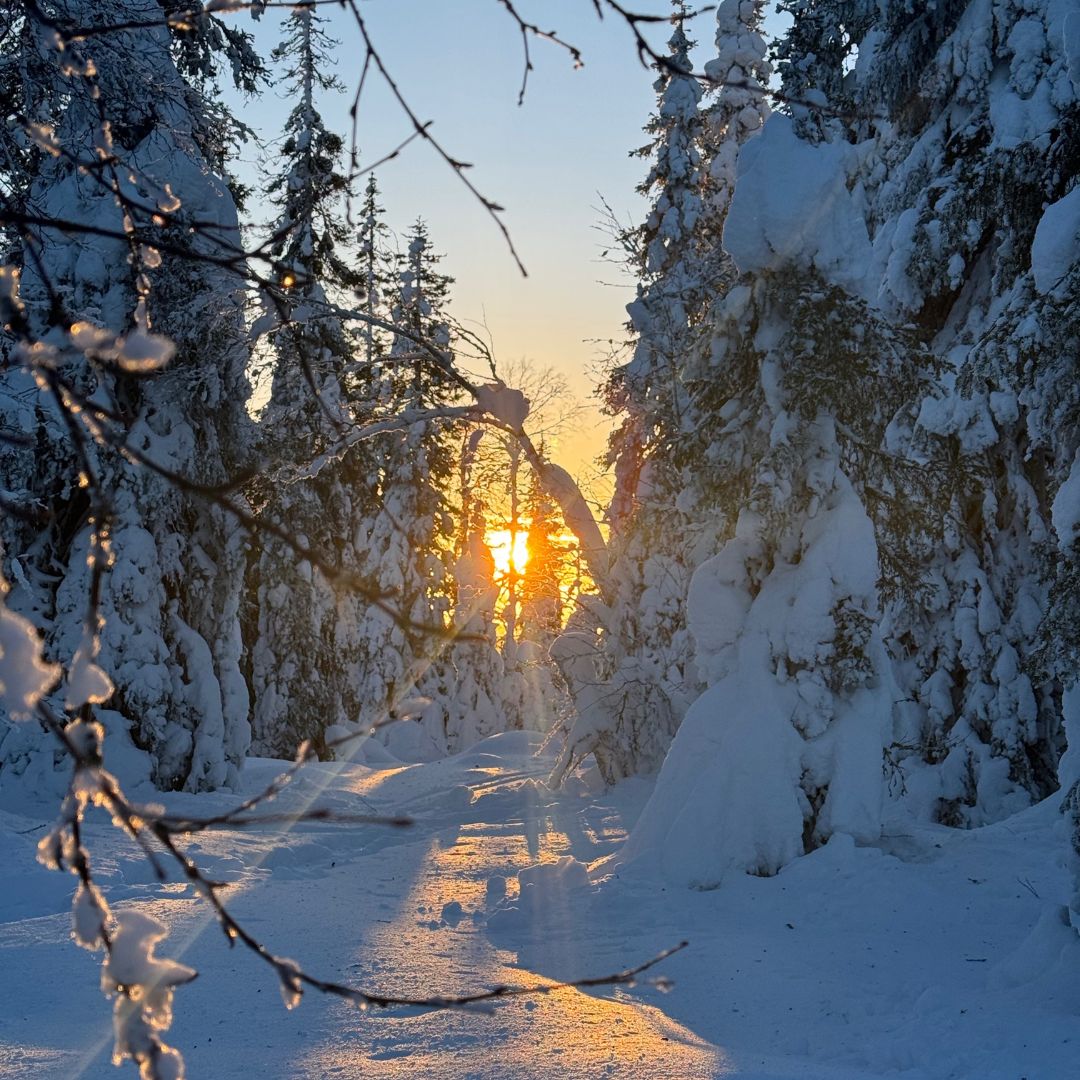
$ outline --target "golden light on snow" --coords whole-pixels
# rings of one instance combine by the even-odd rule
[[[529,558],[527,542],[527,529],[519,530],[515,535],[506,529],[495,529],[487,531],[485,538],[493,557],[497,577],[504,577],[508,575],[512,567],[519,576],[524,575]]]
[[[686,1080],[713,1080],[737,1071],[725,1052],[634,992],[602,987],[590,992],[568,988],[530,999],[496,1003],[490,1014],[396,1010],[360,1015],[341,1005],[342,1024],[319,1039],[297,1045],[286,1065],[289,1075],[395,1080],[451,1076],[528,1078],[532,1080],[563,1080],[567,1077],[637,1080],[649,1076]],[[495,769],[476,768],[469,784],[442,793],[447,810],[469,798],[477,819],[410,847],[397,865],[399,894],[373,892],[366,902],[375,906],[350,970],[366,985],[420,995],[436,990],[464,992],[499,984],[537,984],[551,981],[540,973],[520,965],[516,953],[491,941],[483,929],[492,909],[485,875],[496,871],[505,878],[509,902],[517,897],[516,872],[537,862],[550,862],[568,853],[574,843],[534,783],[509,782]],[[555,936],[543,923],[520,928],[521,939],[540,944],[553,970],[570,970],[585,942],[587,927],[574,928],[572,897],[559,893],[557,884],[543,904],[567,909]],[[400,800],[385,789],[408,790],[406,770],[352,781],[354,790],[374,799]],[[636,958],[630,943],[611,966]],[[495,805],[484,812],[487,798]]]

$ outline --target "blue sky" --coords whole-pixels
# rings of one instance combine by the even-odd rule
[[[521,15],[580,47],[585,64],[575,71],[566,52],[544,41],[531,42],[534,67],[523,106],[516,105],[523,70],[520,34],[497,0],[361,0],[360,9],[384,61],[415,111],[453,156],[475,164],[468,175],[483,193],[506,207],[504,219],[530,276],[523,279],[487,213],[429,148],[417,142],[377,171],[390,226],[401,232],[419,215],[427,219],[435,246],[447,254],[442,267],[457,279],[453,306],[458,319],[486,324],[498,360],[526,358],[565,373],[577,395],[591,395],[604,349],[595,341],[619,337],[633,285],[619,267],[601,259],[607,240],[599,229],[603,197],[624,222],[641,219],[645,206],[633,190],[647,166],[627,153],[644,140],[641,129],[654,105],[653,74],[639,63],[628,27],[614,15],[598,21],[591,0],[517,0]],[[377,160],[410,133],[409,123],[378,80],[369,79],[358,122],[362,164]],[[324,120],[344,133],[349,129],[348,109],[363,58],[359,34],[350,14],[330,5],[319,8],[330,33],[340,41],[337,72],[349,91],[322,99]],[[576,472],[602,451],[608,425],[598,413],[589,412],[555,451]],[[256,101],[245,103],[241,114],[267,144],[277,138],[291,103],[272,89]],[[708,11],[691,24],[701,62],[709,58],[715,17]],[[282,14],[270,11],[255,27],[259,47],[267,54],[277,41]],[[665,14],[671,9],[666,0],[631,0],[632,10]],[[669,30],[662,24],[649,32],[659,48]],[[259,151],[249,144],[244,157],[255,159]]]

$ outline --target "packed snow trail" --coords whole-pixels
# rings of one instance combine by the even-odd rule
[[[563,990],[531,1000],[498,1002],[487,1012],[368,1011],[309,993],[294,1012],[284,1011],[272,973],[244,949],[231,949],[184,884],[157,885],[145,860],[101,820],[89,829],[97,868],[112,904],[138,901],[171,928],[160,953],[199,969],[199,979],[178,991],[172,1041],[185,1052],[189,1077],[416,1078],[455,1080],[736,1077],[742,1080],[947,1080],[1056,1080],[1072,1074],[1080,1052],[1080,944],[1059,917],[1068,877],[1056,861],[1056,808],[1046,805],[979,833],[897,829],[883,847],[858,848],[842,837],[772,879],[735,878],[715,892],[668,889],[629,870],[599,888],[605,865],[584,869],[618,850],[650,787],[638,780],[603,793],[588,774],[570,776],[567,791],[552,794],[539,780],[551,766],[521,733],[496,737],[455,758],[418,767],[307,766],[274,809],[316,804],[344,813],[407,812],[417,824],[406,831],[315,822],[288,829],[213,832],[191,845],[210,877],[235,883],[228,900],[236,915],[272,949],[319,975],[377,990],[419,995],[615,972],[687,937],[691,946],[659,969],[676,981],[671,994],[646,985],[631,989]],[[34,865],[33,846],[54,809],[43,802],[36,811],[0,812],[0,851],[7,881],[0,897],[0,1035],[0,1074],[5,1080],[122,1077],[111,1065],[110,1008],[97,990],[99,960],[70,942],[70,880]],[[229,796],[156,795],[174,811],[207,814],[230,804]],[[258,790],[282,763],[255,760],[246,771],[245,790]]]

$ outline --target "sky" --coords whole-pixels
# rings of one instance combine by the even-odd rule
[[[489,338],[497,362],[528,360],[564,374],[573,393],[590,404],[550,450],[553,457],[582,478],[589,478],[611,427],[593,398],[610,340],[621,340],[634,284],[621,266],[603,257],[611,242],[603,227],[605,201],[623,224],[640,222],[647,206],[634,190],[648,166],[628,153],[646,140],[641,130],[655,105],[654,74],[639,63],[630,29],[613,13],[599,21],[591,0],[516,0],[520,15],[579,47],[585,64],[576,70],[566,51],[546,41],[530,41],[533,64],[523,105],[517,105],[523,70],[522,38],[499,0],[361,0],[359,8],[381,57],[416,114],[455,158],[473,163],[467,175],[482,193],[507,208],[503,217],[528,276],[520,273],[503,237],[482,206],[432,150],[418,141],[376,170],[389,225],[400,234],[420,215],[427,221],[435,249],[445,253],[442,269],[456,278],[452,309],[457,318]],[[361,166],[377,161],[411,133],[411,125],[382,83],[369,76],[357,119]],[[329,33],[339,40],[337,74],[348,90],[319,100],[325,122],[347,136],[350,106],[364,56],[352,14],[329,5],[319,7]],[[279,87],[241,105],[240,113],[262,142],[245,147],[249,176],[260,164],[273,166],[274,142],[292,105]],[[711,10],[690,23],[699,65],[709,58],[715,23]],[[267,55],[278,40],[283,13],[270,10],[254,27],[259,49]],[[631,11],[668,14],[668,0],[632,0]],[[663,23],[647,32],[660,49],[670,31]],[[592,484],[599,498],[604,484]]]

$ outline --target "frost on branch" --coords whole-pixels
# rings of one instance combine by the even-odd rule
[[[292,1010],[299,1005],[303,994],[303,985],[301,981],[299,965],[293,960],[286,958],[277,958],[274,963],[279,975],[281,995],[286,1009]]]
[[[80,320],[72,325],[69,332],[71,343],[76,349],[113,363],[123,371],[133,374],[147,374],[163,367],[171,360],[175,352],[175,344],[164,336],[152,333],[141,327],[119,337],[92,323]]]
[[[109,910],[106,902],[97,887],[91,882],[80,882],[73,903],[73,926],[72,935],[79,945],[90,950],[96,950],[104,944]]]
[[[15,720],[28,720],[37,703],[56,681],[60,669],[43,659],[40,639],[33,625],[24,617],[9,610],[3,602],[8,587],[0,577],[0,706]]]
[[[181,1054],[161,1041],[160,1034],[172,1025],[172,990],[196,977],[196,972],[186,966],[154,955],[154,946],[166,936],[166,928],[159,920],[136,909],[114,913],[93,881],[89,853],[81,840],[85,809],[90,805],[105,806],[124,819],[126,829],[138,828],[138,820],[127,810],[116,779],[100,766],[104,730],[99,723],[76,720],[56,731],[75,761],[74,774],[57,823],[38,843],[38,861],[50,870],[69,870],[79,881],[73,904],[72,936],[78,944],[90,950],[104,949],[106,954],[101,977],[102,992],[114,998],[114,1064],[129,1058],[138,1064],[143,1080],[182,1080],[184,1069]]]
[[[115,994],[114,1023],[115,1044],[112,1062],[119,1064],[128,1058],[138,1063],[143,1080],[182,1080],[184,1073],[183,1060],[177,1051],[161,1042],[159,1034],[171,1027],[173,990],[196,977],[194,970],[172,960],[158,958],[154,954],[155,945],[166,936],[166,928],[159,920],[141,911],[127,910],[115,914],[116,930],[102,974],[102,989],[107,994]]]

